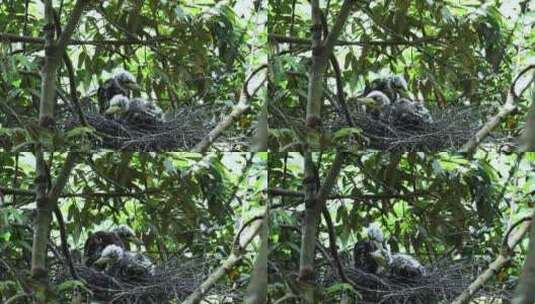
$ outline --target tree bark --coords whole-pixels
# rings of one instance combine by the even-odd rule
[[[340,35],[354,3],[354,0],[345,0],[337,17],[334,26],[323,42],[322,37],[322,27],[321,12],[319,0],[312,0],[311,5],[312,25],[311,30],[312,62],[309,74],[306,114],[306,125],[313,130],[319,130],[321,123],[321,108],[323,92],[322,86],[324,74],[338,37]]]
[[[199,287],[195,289],[193,293],[189,295],[183,303],[184,304],[195,304],[199,303],[212,287],[216,284],[218,280],[226,274],[242,259],[245,252],[245,248],[253,241],[256,236],[261,230],[263,223],[265,219],[257,222],[251,229],[251,233],[243,240],[238,240],[238,244],[232,251],[228,258],[222,263],[220,267],[207,278]]]
[[[54,38],[54,26],[55,26],[52,0],[44,0],[45,10],[45,24],[44,28],[45,36],[45,59],[42,71],[41,95],[39,111],[39,123],[41,127],[52,129],[54,125],[54,114],[56,86],[56,78],[57,70],[62,60],[62,56],[65,50],[66,46],[75,30],[83,12],[84,8],[89,1],[87,0],[77,0],[67,24],[56,42]]]
[[[76,157],[74,153],[69,153],[61,172],[52,188],[48,192],[51,182],[48,170],[44,158],[44,149],[42,143],[37,143],[35,147],[36,155],[36,195],[37,211],[32,248],[31,277],[37,283],[36,290],[47,290],[47,273],[46,266],[47,244],[49,236],[53,210],[57,207],[57,201],[75,164]],[[44,129],[54,130],[54,114],[57,71],[61,63],[66,46],[77,26],[88,0],[78,0],[75,4],[68,21],[60,36],[55,40],[55,28],[53,0],[44,0],[45,24],[43,29],[45,38],[45,59],[41,77],[41,88],[39,112],[39,125]],[[36,297],[40,299],[44,297]]]
[[[338,151],[328,175],[325,179],[323,186],[319,188],[319,183],[316,169],[310,151],[305,154],[304,178],[305,198],[305,213],[302,225],[302,235],[300,257],[299,282],[302,289],[302,296],[304,303],[311,304],[316,302],[316,293],[314,265],[314,261],[316,245],[316,241],[321,215],[321,211],[336,181],[338,175],[342,167],[344,153]]]
[[[523,149],[525,151],[535,151],[535,88],[532,91],[532,99],[530,109],[528,113],[528,116],[525,128],[524,127],[524,132],[522,136],[524,146]]]
[[[519,98],[516,92],[515,86],[518,80],[531,70],[535,69],[535,65],[529,65],[520,72],[515,78],[511,86],[507,95],[506,100],[502,107],[499,110],[497,114],[490,118],[472,138],[461,148],[461,152],[466,153],[469,157],[475,152],[477,148],[483,141],[503,120],[506,117],[511,113],[517,108],[515,101]],[[520,96],[533,81],[533,75],[532,80],[528,82],[526,86],[520,90]]]
[[[530,227],[530,223],[523,222],[509,239],[507,233],[504,240],[504,247],[502,251],[483,273],[475,280],[451,303],[454,304],[464,304],[468,303],[481,287],[503,267],[510,261],[513,249],[523,238]]]
[[[48,289],[48,273],[46,265],[47,245],[50,234],[50,229],[52,218],[52,212],[57,206],[57,202],[60,195],[63,190],[72,170],[76,164],[77,153],[72,152],[68,154],[64,163],[61,171],[50,191],[48,189],[51,182],[42,151],[36,152],[36,170],[37,174],[36,181],[36,192],[37,214],[35,225],[32,247],[31,277],[35,282],[36,291],[43,291]]]
[[[263,304],[267,303],[268,272],[267,266],[268,264],[268,253],[269,231],[269,210],[268,210],[260,233],[261,243],[255,262],[253,271],[251,277],[251,281],[246,292],[245,301],[246,304]]]
[[[535,303],[535,288],[532,287],[535,286],[535,225],[531,224],[529,235],[530,236],[529,247],[529,252],[524,265],[520,276],[518,282],[513,299],[512,304],[528,304]]]

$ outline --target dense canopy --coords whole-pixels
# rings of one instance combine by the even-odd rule
[[[4,1],[0,5],[0,139],[3,148],[24,150],[37,141],[51,148],[79,147],[92,148],[106,147],[106,135],[112,136],[118,130],[98,128],[104,123],[89,114],[84,123],[78,108],[84,113],[93,112],[88,104],[97,105],[97,90],[119,67],[132,73],[141,90],[135,94],[156,103],[165,112],[178,120],[185,120],[198,129],[194,135],[181,130],[189,125],[173,124],[177,132],[198,141],[233,111],[238,111],[229,126],[220,131],[223,137],[217,148],[246,150],[251,145],[262,98],[256,91],[263,79],[261,75],[250,75],[253,71],[264,64],[266,59],[263,47],[266,35],[263,31],[266,13],[250,1],[67,1],[51,1],[52,17],[46,14],[45,1]],[[66,34],[72,32],[70,37],[65,37],[65,54],[61,48],[58,54],[46,51],[49,44],[62,42],[62,32]],[[189,150],[194,147],[183,143],[166,146],[165,150]],[[45,71],[45,63],[57,61],[57,71]],[[51,116],[53,127],[50,131],[43,123],[44,116]],[[199,108],[207,115],[191,115]],[[42,86],[54,79],[54,87]],[[43,99],[45,90],[51,99]],[[203,122],[200,128],[194,125]]]
[[[290,151],[304,142],[319,148],[329,148],[350,141],[352,150],[373,146],[373,136],[383,136],[385,140],[414,140],[401,149],[423,151],[414,148],[417,135],[425,134],[433,139],[432,132],[441,132],[430,127],[426,132],[395,135],[367,128],[366,124],[378,122],[363,121],[352,110],[355,100],[374,79],[401,74],[408,82],[409,90],[416,100],[423,102],[442,123],[441,128],[447,128],[446,122],[458,125],[439,135],[443,137],[462,131],[460,124],[468,126],[475,121],[477,128],[459,136],[464,143],[492,116],[503,109],[509,91],[517,74],[533,63],[535,45],[533,1],[342,1],[289,1],[269,0],[269,38],[271,50],[272,80],[270,127],[270,149]],[[512,137],[506,140],[492,139],[495,143],[509,142],[514,145],[519,143],[518,135],[523,128],[531,102],[532,90],[523,90],[532,78],[529,73],[516,83],[513,105],[499,122],[496,138]],[[461,149],[462,143],[434,146],[425,150]],[[307,125],[319,133],[303,130],[302,124],[293,121],[306,119]],[[467,109],[471,111],[452,112],[451,109]],[[317,9],[317,15],[311,13]]]

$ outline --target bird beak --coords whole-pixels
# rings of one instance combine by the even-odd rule
[[[132,83],[134,82],[125,84],[126,87],[131,90],[136,91],[141,91],[141,87],[136,83]]]
[[[94,262],[94,264],[98,266],[105,265],[110,261],[110,259],[106,257],[100,257],[99,259]]]
[[[376,261],[379,265],[384,266],[386,265],[386,259],[384,255],[382,253],[381,249],[377,249],[377,250],[371,253],[372,258]]]
[[[116,106],[112,106],[106,110],[105,113],[105,114],[109,115],[117,113],[120,109],[120,107]]]
[[[372,98],[367,97],[363,97],[359,99],[360,103],[366,106],[374,106],[376,104],[374,99]]]
[[[142,241],[138,238],[136,237],[132,237],[128,239],[130,240],[130,241],[139,246],[140,246],[144,245]]]

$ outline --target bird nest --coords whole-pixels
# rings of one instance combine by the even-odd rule
[[[348,265],[344,266],[344,273],[353,288],[358,292],[360,300],[358,303],[367,304],[428,304],[449,303],[463,292],[483,269],[483,264],[465,261],[449,261],[427,266],[426,274],[420,277],[414,278],[401,277],[390,274],[378,275],[365,272]],[[508,297],[509,291],[496,287],[486,287],[478,292],[477,297],[484,297],[488,299],[502,299]],[[329,268],[321,283],[326,287],[330,286],[341,281],[334,273],[333,269]]]
[[[173,260],[157,266],[156,270],[154,275],[125,280],[91,268],[81,265],[75,265],[76,272],[86,288],[85,292],[78,290],[93,300],[101,301],[106,303],[127,304],[135,303],[140,304],[165,303],[169,303],[177,300],[182,301],[194,291],[203,281],[209,274],[209,268],[204,262],[199,259],[191,260]],[[230,298],[235,299],[239,297],[231,292],[230,289],[222,285],[216,285],[209,293],[215,295],[219,298]],[[73,279],[68,270],[62,265],[57,271],[55,278],[56,283],[60,284]],[[74,290],[72,294],[64,293],[63,295],[66,299],[74,297]]]
[[[359,136],[349,135],[342,139],[346,145],[362,145],[363,141],[367,148],[394,151],[440,151],[448,149],[458,150],[475,135],[482,125],[485,115],[480,108],[472,107],[456,107],[452,106],[444,108],[433,107],[429,108],[433,121],[429,123],[421,122],[417,124],[403,124],[398,121],[393,121],[392,117],[377,118],[355,107],[348,111],[355,128],[360,130]],[[270,128],[301,128],[306,124],[303,120],[304,114],[301,110],[292,111],[292,114],[278,106],[271,104],[271,110],[272,116],[270,120]],[[325,111],[322,115],[324,119],[323,128],[329,132],[336,132],[343,128],[349,128],[349,123],[341,112],[333,111],[329,113]]]
[[[206,107],[190,106],[192,107],[183,107],[173,114],[173,118],[168,120],[146,119],[129,119],[111,118],[95,112],[88,112],[84,113],[85,118],[89,126],[95,129],[100,140],[94,143],[96,146],[118,150],[152,151],[169,150],[190,150],[198,143],[214,128],[217,123],[217,113],[214,109],[210,109]],[[72,117],[66,121],[66,129],[69,130],[80,125],[78,118]]]
[[[352,111],[351,116],[353,123],[362,130],[362,134],[367,138],[369,146],[375,149],[400,151],[438,151],[448,149],[459,149],[479,130],[482,125],[481,118],[481,112],[475,107],[459,107],[437,108],[429,108],[433,121],[427,122],[420,121],[416,123],[394,121],[393,116],[382,117],[378,118],[359,110]],[[343,127],[347,127],[347,122],[339,116],[332,124],[338,128]]]

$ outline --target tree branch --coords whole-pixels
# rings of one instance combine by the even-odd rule
[[[323,91],[322,86],[324,74],[328,60],[332,54],[335,43],[341,33],[344,26],[354,4],[354,0],[345,0],[333,26],[332,30],[328,33],[326,38],[322,42],[322,22],[320,5],[318,0],[313,0],[311,3],[312,27],[311,34],[312,62],[309,74],[306,111],[306,125],[312,130],[318,131],[321,125],[321,110]],[[313,142],[312,138],[309,142]]]
[[[511,240],[507,242],[508,246],[511,250],[503,250],[493,262],[489,264],[489,266],[477,279],[473,281],[467,289],[452,302],[452,304],[464,304],[468,303],[474,294],[494,275],[503,267],[510,261],[511,256],[513,253],[512,249],[520,242],[529,229],[530,225],[530,222],[523,222],[516,232],[512,235]]]
[[[349,16],[352,12],[352,9],[355,3],[355,0],[345,0],[342,5],[342,6],[338,15],[335,19],[335,23],[327,36],[324,41],[323,45],[325,49],[326,56],[330,56],[331,53],[338,39]]]
[[[56,202],[60,196],[67,182],[72,170],[76,164],[79,154],[78,152],[69,152],[63,164],[62,169],[57,178],[49,193],[48,194],[48,198],[49,202]]]
[[[409,46],[422,44],[427,43],[439,42],[439,38],[435,37],[426,37],[417,39],[409,40],[403,40],[399,39],[391,40],[382,40],[360,41],[355,41],[337,40],[336,45],[343,46],[354,46],[352,45],[361,46],[386,46],[405,45],[409,45]],[[310,40],[302,38],[281,35],[273,34],[269,34],[268,39],[273,42],[282,43],[290,43],[302,45],[310,45]]]
[[[157,42],[169,41],[176,42],[176,39],[173,37],[155,37],[143,40],[135,38],[125,39],[121,39],[113,40],[115,39],[103,40],[90,40],[70,39],[67,43],[67,45],[93,45],[97,46],[108,45],[120,46],[127,45],[151,45]],[[45,38],[36,37],[22,36],[15,34],[0,32],[0,41],[5,41],[13,43],[22,42],[24,43],[39,44],[45,45]]]
[[[479,131],[462,147],[461,151],[468,154],[468,155],[472,155],[482,141],[500,124],[503,119],[516,109],[515,101],[516,99],[515,87],[516,83],[521,76],[529,70],[535,68],[535,65],[530,65],[521,71],[517,76],[513,82],[508,93],[505,104],[500,108],[498,113],[487,121]]]
[[[337,150],[335,158],[321,188],[319,188],[319,176],[312,160],[312,156],[310,152],[305,153],[305,177],[304,179],[305,193],[304,199],[305,203],[305,211],[304,218],[302,222],[302,235],[300,259],[299,270],[299,280],[301,284],[303,293],[302,295],[305,303],[314,303],[315,280],[314,261],[316,246],[316,241],[321,215],[321,211],[324,206],[326,200],[333,188],[343,164],[345,153]]]
[[[245,112],[251,107],[247,104],[244,91],[237,105],[235,105],[230,114],[223,120],[219,122],[217,126],[213,129],[193,148],[192,152],[203,153],[207,151],[217,138],[219,138],[226,129]]]
[[[261,221],[257,221],[255,225],[251,229],[251,233],[244,239],[238,244],[240,245],[234,247],[231,253],[228,258],[224,261],[218,269],[214,272],[198,287],[187,297],[183,304],[195,304],[200,303],[201,300],[216,283],[219,279],[229,272],[243,257],[245,253],[245,249],[253,240],[260,231],[263,225],[265,219]]]
[[[248,85],[251,79],[259,72],[268,66],[264,64],[252,71],[245,81],[242,90],[238,104],[236,104],[230,114],[223,120],[202,139],[194,148],[192,152],[205,153],[220,135],[236,120],[250,108],[250,99],[255,93],[251,95],[248,91]],[[255,92],[262,86],[263,82],[253,91]]]
[[[323,182],[321,187],[318,192],[316,200],[321,204],[324,204],[327,199],[332,191],[336,183],[337,178],[342,168],[342,166],[346,156],[346,152],[337,151],[335,158],[332,164],[329,172],[327,176]]]
[[[332,258],[334,259],[334,263],[337,270],[339,276],[342,281],[346,283],[350,283],[344,271],[338,255],[338,251],[336,243],[336,235],[333,222],[329,212],[326,206],[323,206],[322,211],[323,216],[326,224],[329,237],[329,250],[330,248]]]
[[[70,152],[67,156],[62,168],[54,184],[47,193],[47,189],[50,182],[50,177],[48,174],[48,169],[41,149],[38,149],[36,156],[36,170],[37,174],[36,181],[36,192],[37,214],[35,225],[33,242],[32,247],[31,277],[47,287],[46,252],[47,244],[50,232],[50,224],[52,220],[52,212],[57,206],[57,201],[70,175],[72,170],[76,164],[77,152]]]
[[[85,7],[91,1],[85,0],[77,0],[72,10],[68,21],[66,25],[58,39],[56,46],[59,50],[64,50],[67,44],[74,32],[76,28],[81,17]]]
[[[436,197],[432,192],[426,191],[417,191],[413,192],[400,194],[393,194],[389,193],[381,194],[354,194],[346,195],[340,194],[328,195],[327,200],[347,199],[358,200],[372,200],[395,199],[406,199],[414,197],[429,196]],[[304,197],[304,193],[302,192],[284,189],[278,188],[268,188],[267,191],[270,195],[278,196],[297,197]]]

